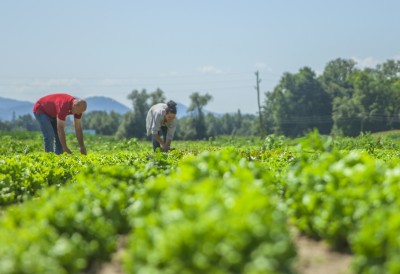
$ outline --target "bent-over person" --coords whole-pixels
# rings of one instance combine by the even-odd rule
[[[164,152],[168,152],[175,133],[177,123],[176,118],[177,109],[176,108],[176,103],[173,101],[169,101],[167,104],[163,103],[156,104],[151,107],[147,114],[146,121],[147,136],[152,136],[152,141],[154,152],[159,148]],[[162,134],[163,140],[161,137]]]
[[[80,151],[82,154],[86,154],[86,149],[84,144],[81,120],[82,114],[87,110],[87,104],[85,100],[76,98],[68,94],[57,93],[59,94],[50,94],[39,99],[35,104],[33,108],[33,112],[36,119],[39,123],[44,139],[45,152],[55,152],[56,154],[71,153],[71,151],[67,145],[65,133],[66,119],[68,115],[74,115],[74,123],[75,133],[80,147]]]

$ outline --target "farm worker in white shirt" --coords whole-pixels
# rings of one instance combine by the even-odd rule
[[[173,101],[169,101],[167,104],[163,103],[156,104],[151,107],[147,114],[146,121],[147,136],[152,136],[152,142],[154,151],[161,147],[161,151],[166,152],[170,149],[170,145],[175,133],[177,123],[176,118],[177,109],[176,108],[176,103]],[[160,138],[162,133],[163,138],[164,139]]]

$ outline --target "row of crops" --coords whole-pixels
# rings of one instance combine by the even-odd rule
[[[84,273],[100,262],[108,261],[116,250],[118,238],[123,235],[128,239],[122,257],[123,273],[296,273],[297,250],[293,242],[292,227],[311,237],[328,242],[335,250],[354,253],[353,273],[400,273],[400,239],[397,235],[400,228],[400,204],[397,197],[400,191],[399,145],[387,138],[376,138],[369,135],[356,138],[329,138],[313,133],[302,139],[290,140],[277,136],[269,136],[264,140],[252,140],[225,138],[199,142],[174,142],[175,149],[168,154],[151,152],[151,144],[133,140],[118,141],[101,137],[87,138],[88,155],[59,155],[41,152],[41,141],[38,134],[11,135],[3,132],[0,136],[2,144],[0,159],[0,273]]]

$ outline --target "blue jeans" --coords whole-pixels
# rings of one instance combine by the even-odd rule
[[[161,131],[160,131],[157,133],[161,136],[160,132],[161,133],[162,133],[164,144],[166,141],[166,137],[168,128],[165,126],[161,126]],[[154,151],[156,151],[156,149],[161,147],[159,143],[153,138],[152,137],[152,142]]]
[[[44,137],[44,141],[45,151],[48,152],[54,152],[57,154],[62,154],[63,150],[58,136],[57,127],[57,122],[56,118],[52,118],[50,117],[46,114],[42,114],[34,113],[34,115],[39,124]],[[54,143],[55,145],[55,151],[54,148]]]

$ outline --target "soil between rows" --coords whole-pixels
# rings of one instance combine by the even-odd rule
[[[299,274],[351,274],[350,266],[353,255],[342,253],[331,250],[327,244],[322,241],[317,241],[303,235],[293,230],[293,237],[296,247],[297,245],[298,259],[295,264],[295,268]],[[86,274],[123,274],[121,262],[121,256],[125,245],[126,237],[122,235],[119,239],[117,251],[113,255],[111,261],[101,264],[90,271]]]

